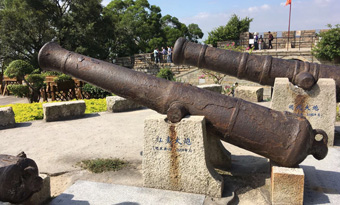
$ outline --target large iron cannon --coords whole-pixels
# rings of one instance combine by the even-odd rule
[[[173,60],[175,64],[184,64],[199,67],[233,76],[262,84],[273,86],[276,77],[286,77],[294,84],[306,90],[310,90],[319,78],[331,78],[335,80],[336,84],[338,102],[340,99],[340,67],[299,61],[279,59],[268,56],[264,56],[252,55],[248,53],[244,53],[223,49],[214,48],[191,42],[183,38],[179,38],[176,42],[174,47]]]
[[[0,201],[14,203],[20,203],[25,201],[35,193],[41,190],[43,183],[42,179],[39,175],[38,168],[36,164],[33,160],[26,157],[25,153],[21,152],[18,156],[4,155],[0,155]]]
[[[289,167],[296,166],[305,159],[307,155],[311,154],[317,159],[323,159],[327,154],[327,135],[321,130],[313,130],[307,119],[290,113],[276,111],[239,99],[230,97],[213,92],[201,89],[190,85],[169,81],[106,62],[72,52],[64,49],[55,43],[47,43],[41,49],[39,53],[38,60],[41,68],[47,70],[60,71],[85,81],[150,108],[162,114],[167,114],[168,119],[173,123],[179,122],[186,114],[197,115],[202,115],[206,117],[208,131],[217,134],[222,140],[269,158],[280,165]],[[315,140],[318,134],[323,135],[322,140]]]

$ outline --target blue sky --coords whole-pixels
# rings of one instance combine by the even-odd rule
[[[169,14],[178,18],[182,22],[186,24],[197,23],[204,33],[203,39],[207,38],[209,31],[222,25],[226,25],[232,14],[235,14],[242,18],[249,17],[254,19],[250,26],[250,32],[284,31],[288,30],[289,6],[284,6],[287,0],[148,0],[150,4],[159,6],[163,16]],[[322,29],[327,28],[326,24],[340,24],[340,0],[292,0],[292,9],[291,30],[303,30]],[[111,0],[103,0],[103,5],[107,5]]]

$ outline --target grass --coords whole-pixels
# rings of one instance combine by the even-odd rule
[[[16,123],[26,122],[28,121],[39,120],[43,119],[43,111],[42,104],[44,103],[19,103],[17,104],[1,105],[0,107],[12,107],[13,111],[15,115],[15,119]],[[86,108],[85,112],[86,114],[106,111],[106,99],[104,98],[102,99],[84,99],[84,100],[86,104]]]
[[[84,160],[78,163],[77,165],[94,173],[100,173],[110,171],[117,171],[121,169],[127,165],[127,162],[124,161],[117,158],[113,159],[102,159],[98,158],[100,159],[86,160]]]

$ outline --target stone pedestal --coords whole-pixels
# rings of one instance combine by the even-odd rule
[[[49,122],[55,121],[72,119],[81,117],[85,114],[86,105],[84,100],[80,100],[78,101],[59,102],[51,103],[47,103],[43,104],[44,121]]]
[[[208,195],[214,197],[221,197],[223,189],[223,179],[214,169],[212,163],[223,165],[219,160],[227,160],[223,163],[230,164],[230,156],[220,156],[227,153],[222,151],[218,146],[222,145],[217,137],[207,139],[205,120],[203,116],[188,116],[184,118],[178,123],[174,124],[168,121],[165,115],[154,115],[145,120],[143,163],[143,183],[145,187],[187,192]]]
[[[272,191],[271,197],[273,205],[303,205],[304,189],[304,173],[302,168],[292,168],[280,167],[272,164],[271,171],[271,193]]]
[[[0,130],[2,129],[11,128],[15,127],[15,116],[12,107],[2,107],[4,108],[0,108]]]
[[[263,101],[263,91],[264,91],[263,87],[249,86],[237,86],[235,90],[235,95],[234,97],[240,98],[247,101],[252,102],[259,102]]]
[[[143,106],[140,105],[134,102],[135,101],[128,100],[122,97],[116,96],[108,96],[110,97],[106,97],[107,107],[107,111],[110,112],[121,112],[134,110],[142,108]]]
[[[310,91],[306,91],[296,86],[289,82],[288,78],[276,78],[274,86],[273,98],[272,99],[271,108],[275,110],[282,111],[287,111],[306,117],[311,124],[313,129],[322,129],[327,133],[328,137],[328,145],[333,147],[334,141],[334,135],[336,115],[336,90],[335,81],[332,79],[319,79],[317,83]]]

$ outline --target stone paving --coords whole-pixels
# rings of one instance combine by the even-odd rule
[[[17,127],[13,129],[0,130],[0,153],[15,155],[22,151],[26,152],[27,156],[35,160],[41,172],[49,174],[51,178],[51,184],[52,194],[56,196],[63,192],[78,180],[83,180],[141,187],[142,183],[141,160],[142,162],[143,139],[144,119],[156,112],[149,109],[138,110],[138,111],[118,113],[110,113],[106,112],[87,115],[83,118],[72,120],[47,123],[41,120],[23,123],[17,123]],[[224,197],[233,197],[238,204],[270,204],[270,191],[269,164],[267,159],[242,149],[238,148],[227,143],[222,143],[232,154],[232,169],[228,172],[222,172],[225,182]],[[340,141],[339,134],[335,136],[335,146],[330,148],[328,156],[323,161],[317,161],[310,155],[301,165],[306,175],[305,196],[305,204],[340,204]],[[93,174],[79,168],[76,164],[82,159],[119,157],[130,162],[130,166],[123,170],[116,172],[110,172],[99,174]],[[8,102],[8,98],[0,96],[0,104]],[[217,204],[216,199],[205,201],[205,204]],[[340,123],[338,122],[335,130],[340,133]],[[268,106],[270,103],[260,104]],[[20,102],[19,98],[14,102]]]

